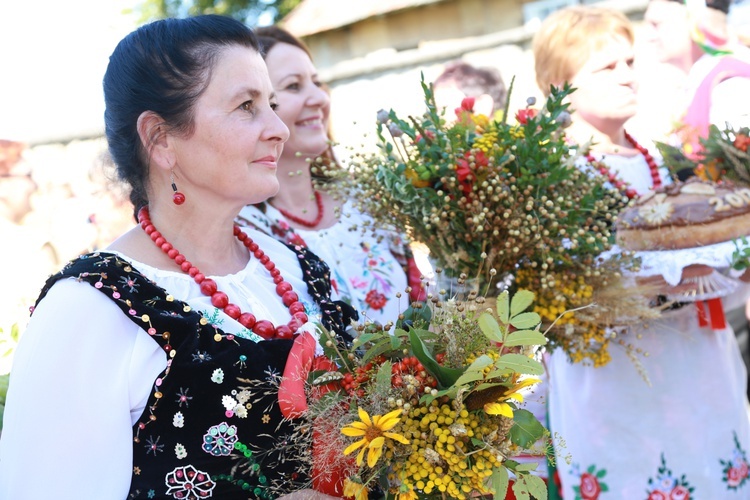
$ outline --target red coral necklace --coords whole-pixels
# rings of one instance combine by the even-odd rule
[[[318,191],[314,191],[314,195],[317,207],[318,213],[316,217],[311,222],[296,216],[281,208],[276,209],[282,214],[288,219],[304,227],[313,228],[319,225],[324,215],[324,208],[321,195]]]
[[[150,220],[150,215],[147,207],[142,207],[137,215],[141,227],[157,246],[180,266],[183,272],[188,273],[200,287],[202,293],[211,298],[211,303],[226,314],[264,339],[280,338],[285,339],[290,339],[302,325],[308,321],[304,306],[301,302],[289,283],[284,280],[278,268],[250,237],[237,226],[234,226],[234,234],[270,273],[276,286],[276,291],[287,308],[292,318],[286,325],[275,326],[270,320],[259,320],[251,313],[243,313],[237,305],[230,303],[227,294],[218,290],[217,283],[203,274],[163,237]]]
[[[633,147],[642,154],[648,166],[652,180],[652,189],[658,189],[663,185],[659,171],[659,167],[653,157],[646,148],[642,146],[628,133],[624,130],[624,135],[626,139]],[[600,173],[606,177],[618,189],[624,192],[629,199],[633,199],[637,196],[637,192],[633,189],[627,186],[625,182],[618,178],[616,174],[609,169],[602,161],[598,161],[590,154],[586,157],[591,163],[596,165]]]

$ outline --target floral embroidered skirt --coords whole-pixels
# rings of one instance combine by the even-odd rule
[[[628,332],[625,338],[648,353],[642,361],[650,381],[650,387],[622,348],[612,347],[612,361],[604,367],[595,369],[568,362],[563,352],[552,353],[550,364],[549,418],[556,445],[557,467],[565,499],[706,499],[750,498],[750,485],[747,453],[750,449],[750,425],[746,394],[747,373],[731,328],[717,331],[699,327],[695,307],[686,306],[665,315],[641,330]]]

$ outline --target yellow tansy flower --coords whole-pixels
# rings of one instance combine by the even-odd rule
[[[386,437],[404,444],[409,444],[409,440],[398,434],[389,432],[400,420],[402,410],[398,409],[381,416],[376,414],[371,419],[368,413],[360,407],[358,411],[360,419],[345,427],[340,431],[345,435],[351,437],[362,437],[362,439],[348,446],[344,451],[344,455],[348,455],[354,451],[360,449],[357,459],[357,465],[362,466],[365,451],[369,449],[367,460],[367,466],[373,468],[381,456]]]

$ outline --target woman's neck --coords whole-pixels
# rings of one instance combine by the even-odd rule
[[[627,156],[632,155],[637,153],[630,142],[626,139],[624,126],[621,124],[614,125],[610,127],[596,127],[584,120],[579,119],[573,121],[568,130],[568,135],[580,144],[587,142],[591,142],[591,151],[596,153],[607,154],[615,154]]]
[[[150,217],[154,226],[170,244],[205,275],[224,275],[236,273],[248,265],[249,253],[233,234],[234,220],[236,213],[232,213],[224,207],[220,208],[209,204],[196,204],[176,206],[169,200],[151,201],[149,207]],[[156,245],[139,225],[109,247],[156,268],[182,272],[179,266]]]

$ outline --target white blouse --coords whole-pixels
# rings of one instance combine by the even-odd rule
[[[133,426],[144,410],[155,379],[166,367],[166,355],[156,342],[125,315],[111,300],[88,284],[69,279],[58,281],[38,305],[15,353],[0,445],[0,499],[37,500],[41,498],[119,500],[126,498],[131,483]],[[244,269],[235,274],[210,277],[241,309],[279,325],[292,319],[275,290],[276,286],[267,270],[253,257]],[[178,299],[186,302],[227,333],[248,337],[246,328],[211,305],[210,300],[187,274],[157,269],[122,255],[137,270]],[[248,233],[271,258],[307,308],[311,321],[320,321],[319,312],[307,290],[297,256],[276,240],[250,228]],[[313,332],[313,324],[307,323],[302,329]]]
[[[245,206],[239,216],[261,230],[271,232],[280,230],[285,235],[277,235],[282,241],[302,243],[330,266],[332,286],[342,298],[360,313],[360,321],[371,321],[383,324],[395,320],[409,305],[409,295],[405,292],[408,277],[394,254],[403,254],[405,241],[394,233],[379,231],[373,236],[369,217],[357,211],[350,202],[342,206],[342,215],[337,223],[329,228],[317,230],[292,229],[283,215],[267,203],[265,213],[254,206]],[[396,292],[401,292],[401,299],[396,297]]]

